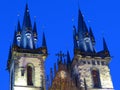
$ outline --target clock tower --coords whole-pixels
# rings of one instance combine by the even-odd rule
[[[9,57],[7,65],[7,69],[9,70],[10,76],[10,90],[46,90],[45,81],[45,72],[44,63],[47,56],[47,49],[45,37],[44,32],[43,35],[43,39],[41,47],[36,47],[37,40],[38,40],[37,36],[37,31],[36,22],[34,22],[34,26],[32,28],[30,17],[29,9],[27,3],[26,5],[23,22],[22,27],[21,26],[19,21],[18,20],[17,30],[15,31],[13,43],[11,47],[10,48]]]

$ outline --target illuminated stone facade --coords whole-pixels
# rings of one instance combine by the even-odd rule
[[[37,47],[36,45],[37,39],[37,31],[36,22],[34,22],[34,26],[32,29],[28,6],[26,3],[26,7],[24,15],[23,24],[22,29],[18,20],[18,24],[17,29],[15,32],[13,43],[11,47],[10,48],[9,56],[7,66],[8,71],[9,69],[10,75],[10,90],[114,90],[111,78],[110,71],[109,66],[108,68],[111,58],[111,57],[104,38],[103,39],[103,48],[104,49],[99,52],[96,51],[94,45],[95,47],[95,40],[91,27],[88,31],[88,29],[83,18],[82,14],[80,10],[78,12],[78,26],[77,30],[75,26],[73,28],[74,53],[74,55],[72,61],[70,58],[69,52],[67,52],[67,55],[62,54],[62,52],[58,53],[57,56],[59,56],[58,62],[58,70],[55,65],[54,70],[54,75],[52,69],[49,75],[50,79],[46,79],[44,62],[48,54],[47,53],[47,49],[45,37],[44,32],[43,34],[43,38],[41,47]],[[64,59],[62,58],[66,56],[68,57],[63,60]]]
[[[8,71],[9,69],[10,75],[10,90],[46,90],[45,79],[45,69],[44,62],[47,56],[47,49],[45,37],[44,32],[43,35],[42,45],[39,47],[36,46],[37,38],[37,31],[36,22],[34,22],[34,26],[33,29],[32,29],[30,17],[28,6],[26,3],[25,13],[24,14],[23,25],[21,29],[20,22],[18,21],[17,31],[15,31],[13,43],[11,47],[10,48],[9,56],[7,66]]]
[[[80,83],[79,85],[81,86],[78,86],[83,88],[85,87],[84,82],[84,77],[86,80],[87,90],[114,90],[113,87],[112,81],[111,79],[110,70],[108,66],[109,62],[109,60],[112,58],[108,57],[103,59],[99,57],[91,58],[93,57],[89,57],[85,56],[87,57],[82,57],[78,55],[76,55],[74,59],[73,66],[73,71],[74,71],[73,73],[74,75],[78,75],[78,79]],[[100,86],[96,87],[94,87],[94,83],[95,83],[93,79],[92,72],[92,70],[97,70],[99,71],[99,75],[100,81],[99,79]]]

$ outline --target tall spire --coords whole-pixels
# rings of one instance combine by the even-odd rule
[[[104,51],[109,51],[105,40],[103,37],[103,47]]]
[[[79,8],[78,13],[78,30],[80,38],[82,38],[88,36],[88,30],[86,24],[84,20],[81,12]]]
[[[26,28],[27,26],[27,29],[31,29],[32,25],[31,24],[30,16],[28,6],[28,4],[26,4],[26,6],[24,14],[23,24],[23,28]]]
[[[81,12],[79,8],[78,13],[78,30],[79,32],[81,28],[82,30],[83,24],[83,17]]]
[[[43,36],[42,45],[43,47],[47,47],[46,43],[45,34],[43,32]]]

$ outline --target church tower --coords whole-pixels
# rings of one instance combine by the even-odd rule
[[[7,66],[8,71],[9,69],[10,75],[10,90],[46,90],[45,81],[45,72],[44,63],[47,56],[47,50],[46,41],[44,33],[43,34],[43,39],[41,47],[37,47],[36,44],[38,39],[37,36],[38,36],[37,31],[36,22],[34,22],[34,26],[32,27],[29,10],[28,8],[28,4],[26,4],[24,15],[24,17],[22,27],[21,26],[19,21],[18,20],[17,30],[15,30],[13,43],[11,47],[10,48],[9,56]]]
[[[111,78],[109,66],[109,63],[111,59],[111,57],[108,49],[104,37],[103,40],[103,50],[99,51],[101,52],[96,52],[95,47],[95,39],[91,28],[89,28],[89,31],[86,25],[81,12],[79,8],[78,13],[78,26],[77,30],[75,26],[73,27],[73,31],[74,49],[74,56],[72,64],[73,75],[75,79],[76,77],[77,79],[78,84],[81,89],[82,90],[114,90]]]

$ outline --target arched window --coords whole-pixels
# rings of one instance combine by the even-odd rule
[[[33,68],[31,66],[27,66],[27,85],[33,85]]]
[[[95,70],[92,70],[92,75],[94,88],[101,88],[100,78],[99,71],[97,69],[93,69]]]

